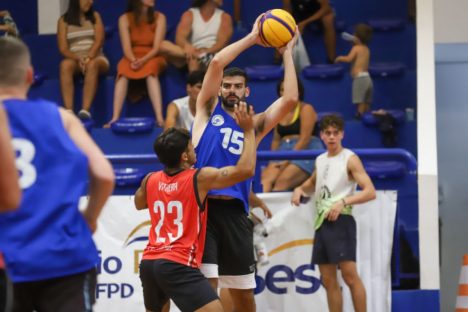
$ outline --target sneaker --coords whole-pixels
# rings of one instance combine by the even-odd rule
[[[84,120],[85,119],[91,119],[91,114],[86,110],[83,109],[79,111],[78,116],[79,118]]]

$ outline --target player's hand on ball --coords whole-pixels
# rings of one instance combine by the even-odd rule
[[[265,47],[270,47],[265,43],[264,43],[260,36],[260,30],[261,22],[260,22],[265,13],[262,13],[257,17],[255,22],[254,23],[250,34],[254,36],[255,38],[255,44]]]
[[[296,27],[294,37],[284,46],[277,49],[282,55],[286,50],[292,51],[296,45],[300,33],[297,26]]]

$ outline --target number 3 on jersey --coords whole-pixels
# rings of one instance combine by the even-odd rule
[[[34,184],[37,178],[37,173],[36,169],[32,163],[36,152],[35,147],[29,140],[14,138],[13,141],[13,146],[15,151],[17,155],[16,160],[16,167],[20,172],[20,176],[19,183],[21,188],[24,189],[28,188]]]
[[[233,154],[238,155],[242,154],[243,146],[243,142],[244,134],[241,132],[234,130],[230,128],[222,128],[221,127],[220,132],[224,135],[222,143],[223,148],[226,149]]]
[[[170,243],[178,239],[182,236],[183,232],[183,226],[182,222],[183,214],[183,207],[181,201],[170,201],[166,207],[162,201],[159,200],[154,203],[153,210],[155,214],[159,214],[160,218],[155,228],[157,238],[156,243],[166,243],[166,237],[163,237],[164,233],[161,233],[161,229],[165,220],[166,211],[168,215],[170,214],[175,214],[175,218],[173,218],[173,223],[177,228],[177,233],[175,236],[169,231],[173,230],[173,226],[168,224],[166,233]]]

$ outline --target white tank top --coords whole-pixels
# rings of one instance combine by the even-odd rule
[[[315,199],[316,203],[321,203],[319,202],[330,200],[334,202],[352,194],[356,191],[357,183],[354,181],[349,179],[347,167],[348,161],[351,156],[356,154],[352,151],[344,148],[340,153],[330,158],[326,152],[318,156],[315,162],[316,174],[316,178]]]
[[[172,101],[177,106],[179,113],[179,115],[177,121],[177,125],[178,127],[182,127],[189,130],[191,129],[194,119],[194,117],[191,112],[189,106],[189,96],[184,97]]]
[[[213,46],[216,42],[218,32],[221,25],[221,17],[224,11],[219,9],[215,9],[213,16],[209,20],[205,22],[201,16],[199,8],[191,8],[190,10],[193,16],[191,36],[190,41],[194,47],[199,48],[209,48]]]

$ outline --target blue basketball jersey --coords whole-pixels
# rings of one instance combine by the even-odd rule
[[[13,140],[13,145],[16,152],[16,164],[20,174],[20,185],[23,191],[22,203],[16,211],[0,214],[0,251],[3,252],[8,273],[13,282],[26,282],[70,275],[86,271],[98,264],[98,254],[88,226],[78,209],[79,198],[85,192],[88,178],[88,164],[87,159],[70,138],[64,128],[57,106],[53,103],[42,100],[33,101],[16,99],[3,101],[9,119]]]
[[[234,119],[222,107],[220,102],[212,114],[196,148],[197,161],[194,167],[199,168],[207,166],[218,168],[226,166],[235,165],[239,159],[243,149],[244,137],[243,130],[237,124]],[[222,189],[209,191],[208,195],[221,195],[230,196],[242,200],[244,204],[244,208],[247,214],[249,211],[248,199],[251,188],[252,179],[250,178],[231,187]]]

